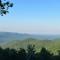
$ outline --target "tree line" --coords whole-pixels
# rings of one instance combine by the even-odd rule
[[[14,49],[8,49],[10,48],[2,49],[0,46],[0,60],[60,60],[60,50],[58,51],[58,55],[54,55],[54,54],[49,52],[47,49],[43,47],[40,52],[36,52],[35,50],[35,46],[33,45],[28,45],[27,50],[26,50],[22,48],[21,47],[18,51]]]

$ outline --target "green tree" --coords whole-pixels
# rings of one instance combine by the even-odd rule
[[[28,45],[27,50],[27,60],[35,60],[35,45]]]
[[[43,47],[40,53],[40,60],[52,60],[51,57],[53,54],[50,53],[47,49]]]
[[[20,49],[18,52],[18,56],[17,60],[26,60],[26,53],[25,49],[21,48]]]
[[[4,1],[0,0],[0,14],[1,16],[6,15],[9,11],[7,10],[11,7],[13,7],[13,3],[10,2],[5,0]]]

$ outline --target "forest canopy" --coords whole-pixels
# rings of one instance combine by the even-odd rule
[[[36,46],[32,45],[28,45],[27,50],[23,49],[25,48],[20,48],[18,51],[14,49],[10,49],[8,48],[4,49],[0,48],[0,59],[3,60],[60,60],[60,51],[59,49],[58,55],[54,55],[53,53],[49,53],[51,52],[49,51],[45,48],[43,46],[40,52],[36,52],[34,47]]]

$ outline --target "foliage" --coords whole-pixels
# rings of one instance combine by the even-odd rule
[[[10,1],[3,0],[5,1],[0,0],[0,14],[2,17],[5,13],[6,16],[6,13],[10,12],[8,11],[9,7],[13,7],[13,3],[8,2]]]
[[[22,48],[27,49],[27,47],[29,44],[34,45],[36,46],[34,47],[37,53],[38,52],[39,52],[43,46],[44,47],[47,48],[47,49],[55,54],[57,54],[57,51],[60,50],[60,40],[39,40],[35,39],[37,40],[30,40],[32,39],[28,40],[30,39],[26,40],[28,39],[20,41],[19,40],[8,42],[10,43],[2,44],[1,47],[4,48],[12,48],[17,49]]]
[[[55,55],[49,52],[46,48],[42,47],[41,51],[40,52],[36,52],[34,47],[36,46],[32,45],[28,45],[27,50],[26,50],[22,48],[21,47],[18,51],[14,49],[10,49],[8,48],[4,49],[0,48],[0,60],[60,60],[60,51],[59,49],[58,55]]]

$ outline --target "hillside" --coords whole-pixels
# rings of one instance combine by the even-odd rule
[[[19,33],[7,32],[0,32],[0,43],[8,42],[11,41],[18,40],[22,40],[28,38],[29,38],[30,35],[26,34]]]
[[[60,50],[60,35],[41,35],[27,34],[20,33],[6,32],[0,32],[0,46],[4,48],[15,48],[13,49],[25,48],[26,50],[27,46],[27,45],[31,44],[36,46],[35,47],[36,51],[39,51],[42,47],[46,47],[48,49],[53,52],[57,52],[55,51]]]
[[[60,35],[40,35],[28,34],[19,33],[7,32],[0,32],[0,44],[3,43],[16,40],[24,40],[28,38],[32,38],[40,40],[47,40],[45,39],[49,40],[58,39],[56,38],[60,39]]]
[[[36,52],[37,51],[41,51],[39,50],[43,47],[46,47],[49,51],[54,52],[54,53],[58,51],[56,50],[60,50],[60,40],[38,40],[30,38],[22,41],[19,41],[15,40],[17,41],[12,41],[6,44],[0,45],[4,48],[12,48],[17,49],[22,48],[26,49],[29,44],[35,45]]]

